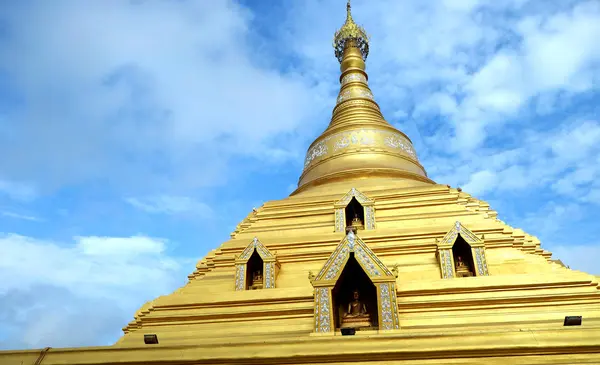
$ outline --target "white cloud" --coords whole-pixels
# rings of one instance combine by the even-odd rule
[[[167,241],[140,236],[132,237],[77,237],[74,244],[65,243],[61,244],[13,234],[0,236],[0,276],[5,278],[0,284],[0,318],[3,324],[3,332],[10,332],[5,341],[0,334],[0,348],[91,345],[101,343],[108,344],[118,337],[120,328],[133,318],[134,313],[146,301],[170,292],[185,283],[187,272],[193,270],[193,261],[170,256],[167,251]],[[75,325],[84,321],[86,326]]]
[[[17,219],[31,221],[39,222],[43,220],[39,218],[34,216],[20,214],[8,211],[4,211],[0,213],[1,216]]]
[[[0,153],[5,156],[19,156],[19,159],[1,159],[0,166],[5,174],[18,179],[31,179],[42,183],[45,189],[101,178],[108,179],[114,187],[152,194],[166,189],[185,190],[222,183],[234,170],[227,167],[233,157],[243,155],[267,161],[295,158],[299,136],[307,132],[297,128],[312,123],[321,101],[304,79],[293,73],[282,73],[267,65],[270,61],[252,40],[256,36],[248,29],[252,14],[233,1],[201,2],[169,2],[155,1],[133,2],[107,1],[88,3],[58,1],[51,4],[37,1],[36,6],[13,6],[5,16],[7,30],[2,45],[6,52],[0,53],[0,69],[11,75],[13,91],[22,97],[27,108],[12,113],[5,119],[13,126],[9,138],[0,133]],[[286,143],[277,143],[283,137]]]
[[[179,214],[191,213],[198,216],[207,217],[211,216],[213,211],[210,206],[204,203],[196,201],[195,199],[185,196],[175,196],[162,195],[143,198],[127,198],[126,201],[131,205],[143,211],[150,213],[160,213],[172,215]]]
[[[494,181],[496,178],[496,174],[488,170],[484,170],[473,173],[470,177],[470,180],[463,188],[470,193],[476,195],[482,194],[494,187]]]
[[[90,256],[108,256],[127,257],[148,254],[158,255],[163,253],[165,248],[165,244],[163,240],[159,240],[152,238],[140,236],[124,238],[118,237],[95,237],[77,237],[77,247],[83,255]]]
[[[434,180],[456,186],[460,186],[467,192],[476,196],[510,192],[524,192],[529,191],[533,194],[540,189],[551,189],[558,197],[563,196],[582,201],[594,201],[590,196],[594,190],[599,188],[598,183],[600,179],[600,144],[592,142],[600,139],[600,122],[589,120],[571,120],[570,122],[547,131],[531,132],[524,131],[518,135],[519,141],[518,147],[507,149],[498,148],[482,149],[472,154],[444,157],[436,156],[424,162]]]
[[[532,83],[535,91],[559,88],[574,89],[578,91],[592,87],[591,82],[594,74],[590,68],[594,62],[600,58],[600,49],[597,39],[600,34],[600,3],[593,1],[586,1],[575,6],[572,11],[555,14],[547,18],[535,16],[524,19],[518,26],[519,31],[523,36],[523,60],[528,70],[528,78]]]
[[[546,240],[551,241],[556,241],[553,236],[558,232],[582,218],[584,214],[584,210],[581,205],[574,203],[563,204],[551,201],[541,207],[533,213],[526,215],[523,220],[523,224],[528,227],[530,232],[533,233],[545,242]]]

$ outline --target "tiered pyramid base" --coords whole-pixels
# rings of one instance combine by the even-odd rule
[[[532,331],[520,330],[494,332],[418,333],[402,330],[379,334],[374,331],[357,331],[355,336],[326,335],[316,336],[301,336],[276,339],[247,341],[240,339],[218,344],[207,342],[190,345],[143,345],[131,347],[96,347],[72,349],[50,349],[40,364],[47,365],[70,364],[345,364],[349,363],[390,364],[585,364],[600,364],[600,328],[566,327],[561,329]],[[3,365],[35,364],[42,350],[25,351],[3,352],[1,358]]]

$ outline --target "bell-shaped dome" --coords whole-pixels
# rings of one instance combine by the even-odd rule
[[[340,90],[329,126],[310,146],[306,155],[303,172],[299,180],[297,192],[304,190],[309,187],[343,179],[383,176],[412,180],[420,183],[435,183],[428,178],[424,168],[419,162],[411,141],[406,135],[389,124],[384,118],[368,85],[368,77],[365,71],[365,63],[368,52],[368,38],[363,28],[355,24],[350,13],[350,6],[348,2],[348,14],[345,24],[336,34],[334,40],[336,55],[341,64]]]

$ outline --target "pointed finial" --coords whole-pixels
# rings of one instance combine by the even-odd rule
[[[336,58],[341,63],[347,40],[353,40],[352,44],[360,50],[364,61],[367,58],[369,49],[368,40],[368,36],[365,30],[354,22],[351,13],[351,7],[350,0],[347,1],[347,17],[343,26],[335,33],[333,45],[334,46]]]

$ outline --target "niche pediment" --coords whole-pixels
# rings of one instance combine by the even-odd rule
[[[366,244],[350,230],[337,246],[317,275],[309,277],[314,288],[314,316],[315,332],[324,333],[333,333],[339,324],[339,303],[335,304],[339,294],[334,290],[338,281],[344,281],[340,277],[352,255],[352,262],[359,265],[374,287],[373,298],[376,302],[376,311],[370,318],[374,320],[380,330],[386,330],[399,329],[399,321],[396,292],[396,279],[390,270],[386,267]],[[372,321],[370,325],[376,325]]]
[[[235,290],[260,289],[275,288],[275,282],[280,266],[275,255],[272,253],[255,237],[235,260]]]
[[[334,203],[335,217],[335,232],[345,232],[348,226],[352,225],[350,222],[354,217],[350,215],[348,211],[352,203],[357,204],[360,206],[359,214],[360,218],[364,224],[364,229],[370,230],[375,228],[375,214],[374,201],[359,191],[355,188],[352,188],[349,192],[344,195],[341,199]]]
[[[485,251],[485,245],[483,239],[476,236],[473,232],[457,221],[454,225],[444,236],[440,241],[436,240],[437,248],[437,254],[443,279],[444,278],[453,278],[461,276],[459,271],[463,270],[463,265],[469,265],[469,262],[472,262],[474,276],[485,276],[489,275]],[[462,262],[462,259],[457,255],[456,246],[463,242],[457,242],[461,237],[468,246],[468,257],[465,259],[466,263]]]
[[[396,280],[391,271],[387,268],[364,242],[363,240],[350,231],[341,241],[312,282],[314,286],[327,285],[333,281],[335,283],[339,277],[350,256],[350,253],[354,253],[354,256],[365,272],[371,280],[376,281],[383,279],[386,280]]]

